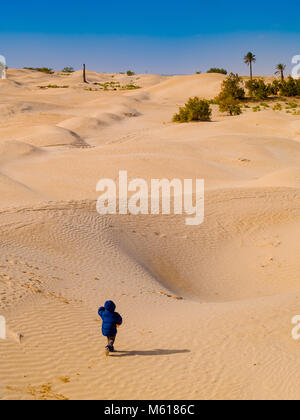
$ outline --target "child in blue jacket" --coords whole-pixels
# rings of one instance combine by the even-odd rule
[[[119,313],[115,312],[116,306],[113,301],[107,301],[104,306],[99,308],[98,313],[102,320],[103,321],[102,326],[102,334],[108,338],[108,344],[105,349],[105,353],[108,357],[109,352],[114,352],[114,344],[117,333],[117,328],[121,325],[123,320]]]

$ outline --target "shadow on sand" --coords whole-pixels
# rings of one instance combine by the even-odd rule
[[[181,353],[188,353],[191,351],[187,349],[179,350],[178,350],[156,349],[156,350],[136,351],[135,350],[129,351],[116,351],[112,354],[109,355],[112,357],[118,357],[137,356],[152,356],[169,355]]]

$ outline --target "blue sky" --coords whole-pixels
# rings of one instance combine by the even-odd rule
[[[219,66],[243,74],[247,74],[247,69],[242,62],[242,56],[250,50],[257,54],[256,74],[271,74],[275,65],[284,61],[290,71],[292,55],[300,54],[300,37],[298,19],[300,8],[299,2],[292,0],[282,6],[274,1],[230,2],[218,1],[213,2],[165,0],[147,2],[142,0],[112,1],[92,0],[52,1],[48,3],[30,0],[16,0],[12,2],[1,2],[0,54],[5,55],[10,67],[36,66],[48,66],[59,69],[69,64],[79,69],[84,61],[90,70],[114,72],[130,69],[140,72],[167,74],[193,73],[198,70],[206,71],[210,66]]]

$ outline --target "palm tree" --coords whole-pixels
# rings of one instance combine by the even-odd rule
[[[286,69],[286,65],[282,64],[278,64],[276,67],[276,71],[275,74],[280,74],[281,78],[281,82],[285,81],[284,80],[284,70]]]
[[[252,72],[252,63],[255,63],[256,61],[256,57],[253,53],[249,52],[248,51],[247,55],[244,56],[244,63],[250,66],[250,79],[251,81],[253,77]]]

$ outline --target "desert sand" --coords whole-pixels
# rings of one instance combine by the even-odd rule
[[[82,84],[80,71],[68,76],[10,69],[7,80],[0,81],[0,178],[1,198],[0,221],[0,314],[7,319],[7,340],[0,340],[0,399],[289,399],[300,398],[299,358],[299,342],[293,340],[291,318],[300,313],[300,242],[300,117],[268,109],[255,113],[249,108],[236,118],[222,115],[214,105],[212,122],[178,124],[171,122],[173,113],[191,96],[214,98],[218,93],[224,76],[215,74],[187,76],[115,75],[87,72],[88,85]],[[127,170],[131,178],[205,178],[205,221],[200,227],[185,226],[184,215],[130,216],[100,216],[96,211],[96,183],[101,178],[117,178],[119,170]],[[102,355],[105,343],[97,310],[108,299],[114,300],[124,320],[116,341],[117,352],[106,358]],[[134,83],[142,88],[134,90],[102,90],[95,83],[112,82],[124,85]],[[39,88],[51,84],[69,88]]]

